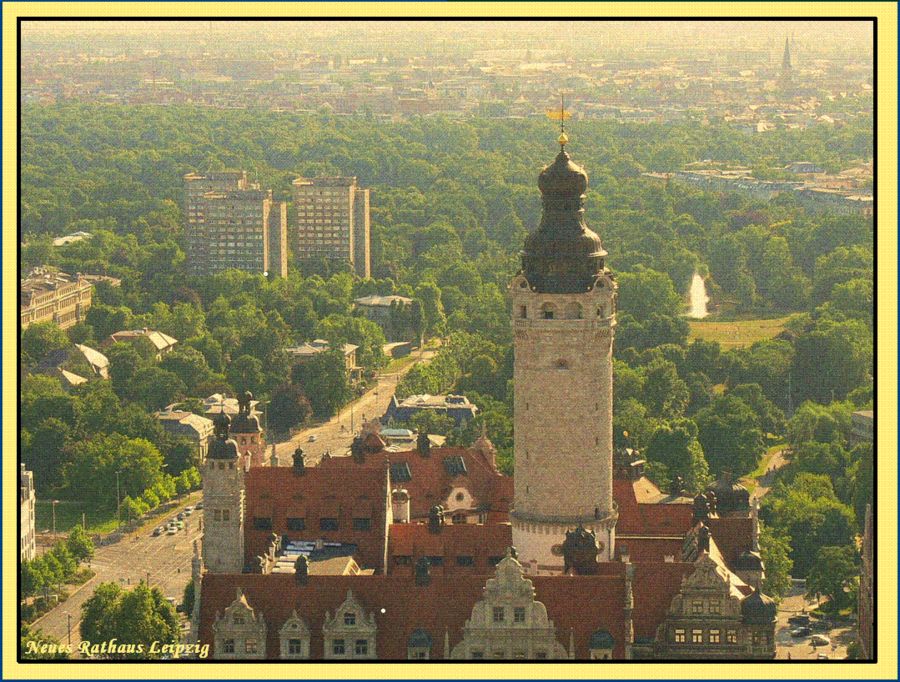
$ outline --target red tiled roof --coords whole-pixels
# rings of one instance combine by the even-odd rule
[[[654,537],[621,535],[617,533],[615,546],[616,550],[616,558],[620,558],[623,549],[627,548],[631,562],[635,563],[640,562],[664,562],[666,556],[673,556],[677,561],[681,559],[683,539],[679,537]]]
[[[634,602],[633,619],[635,638],[655,638],[657,628],[663,621],[673,598],[679,591],[683,577],[691,573],[695,566],[691,563],[677,562],[669,563],[651,562],[647,563],[635,563],[635,573],[633,589]]]
[[[413,576],[310,576],[307,585],[298,584],[293,574],[206,574],[202,582],[199,636],[201,642],[213,645],[213,622],[235,600],[237,587],[241,588],[249,605],[262,611],[267,629],[266,654],[277,658],[279,650],[279,630],[294,609],[305,620],[311,634],[311,659],[323,659],[323,624],[326,610],[333,615],[343,602],[349,589],[368,612],[374,612],[377,627],[376,654],[378,659],[406,659],[407,641],[414,630],[421,628],[430,634],[433,642],[431,658],[443,659],[444,637],[448,632],[451,649],[462,640],[462,630],[476,602],[481,599],[487,576],[459,575],[450,580],[433,580],[427,585],[417,585]],[[598,629],[607,630],[615,640],[614,657],[624,657],[624,564],[618,564],[614,575],[533,577],[537,600],[543,602],[556,627],[558,641],[568,650],[570,631],[574,636],[577,658],[588,658],[590,636]]]
[[[618,506],[619,516],[616,527],[617,534],[655,536],[682,536],[693,526],[693,505],[688,502],[639,503],[635,491],[635,485],[643,485],[642,480],[634,481],[616,478],[613,483],[613,497]]]
[[[352,475],[336,478],[332,472],[316,468],[305,468],[303,475],[296,475],[291,467],[252,467],[246,474],[245,549],[245,561],[252,564],[255,557],[265,553],[272,532],[296,540],[324,540],[358,545],[358,553],[354,556],[361,567],[379,569],[383,567],[386,530],[386,513],[389,502],[386,471],[383,464],[378,468],[361,468]],[[254,530],[254,517],[272,518],[272,530]],[[337,518],[339,530],[320,530],[320,518]],[[292,530],[287,527],[287,518],[305,518],[305,530]],[[370,530],[354,530],[353,518],[370,518]]]
[[[361,462],[351,457],[335,457],[322,461],[317,468],[326,470],[383,467],[385,457],[392,464],[407,463],[412,474],[411,480],[396,483],[396,487],[406,488],[410,496],[410,512],[412,518],[426,518],[432,506],[444,503],[454,487],[466,487],[477,505],[490,504],[492,511],[508,513],[513,501],[513,478],[498,473],[478,450],[464,448],[432,448],[428,457],[423,457],[417,450],[396,452],[384,452],[368,456]],[[444,465],[444,459],[458,455],[465,462],[467,474],[452,476]]]
[[[727,515],[722,517],[711,516],[706,522],[717,545],[727,564],[732,565],[744,551],[750,551],[752,547],[753,522],[750,516]]]
[[[427,524],[392,524],[389,529],[389,573],[399,575],[413,575],[416,561],[423,556],[443,556],[443,566],[431,566],[432,575],[465,574],[493,574],[495,569],[491,557],[503,557],[512,543],[511,525],[507,524],[491,525],[458,524],[442,526],[439,532],[431,533]],[[461,556],[472,557],[473,565],[459,565],[456,559]],[[395,557],[410,557],[406,564],[398,564]]]

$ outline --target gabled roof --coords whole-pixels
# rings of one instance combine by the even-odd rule
[[[616,527],[617,534],[632,535],[682,537],[693,525],[693,505],[690,499],[663,495],[648,479],[643,477],[634,481],[618,478],[613,481],[613,497],[618,506],[619,516]]]
[[[494,560],[502,558],[512,543],[512,533],[510,524],[477,525],[473,524],[444,524],[438,532],[432,532],[427,524],[395,524],[389,527],[389,574],[413,575],[416,560],[422,557],[443,557],[443,565],[430,568],[434,575],[479,574],[485,575],[494,573]],[[472,565],[461,565],[456,561],[459,556],[472,558]],[[412,557],[407,565],[397,565],[395,557]]]

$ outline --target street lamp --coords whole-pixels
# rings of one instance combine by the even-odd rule
[[[55,510],[56,506],[59,502],[59,500],[54,499],[51,504],[52,508],[52,532],[54,536],[56,533],[56,517]]]
[[[120,489],[119,480],[120,470],[116,470],[116,484],[117,506],[117,527],[121,525],[120,516]]]

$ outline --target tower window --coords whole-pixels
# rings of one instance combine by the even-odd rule
[[[520,307],[520,315],[519,315],[521,319],[527,319],[527,306],[523,305],[521,306]]]
[[[554,319],[555,315],[555,306],[551,303],[544,303],[541,308],[541,315],[543,319]]]

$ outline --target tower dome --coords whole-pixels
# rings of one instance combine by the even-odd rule
[[[238,400],[239,406],[239,411],[231,425],[231,432],[240,434],[251,433],[257,433],[261,431],[258,417],[251,412],[253,403],[253,394],[249,391],[245,391]]]
[[[231,424],[231,419],[223,411],[214,416],[214,437],[210,445],[208,455],[209,459],[220,459],[225,460],[236,459],[238,456],[238,447],[236,441],[228,437]]]
[[[554,162],[543,169],[538,178],[538,185],[542,194],[543,213],[539,228],[527,237],[522,255],[522,272],[533,290],[546,293],[578,293],[591,290],[598,275],[604,271],[604,258],[607,254],[598,235],[588,228],[584,220],[584,201],[588,183],[587,172],[572,161],[565,149],[566,137],[560,136],[561,148]]]

